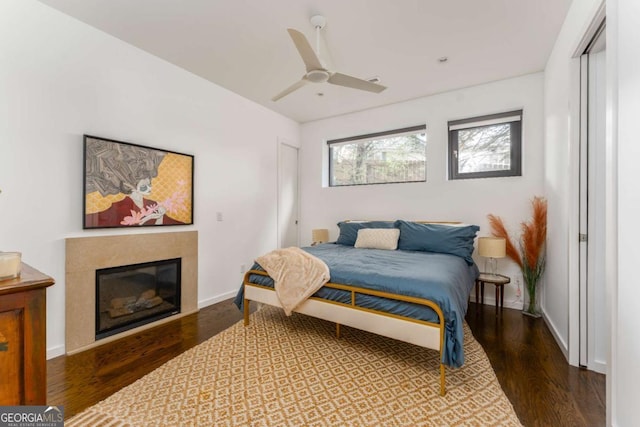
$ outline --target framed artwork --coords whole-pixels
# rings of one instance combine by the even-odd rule
[[[84,135],[84,199],[83,206],[84,220],[83,229],[104,228],[178,225],[193,224],[193,186],[194,156],[190,155],[97,137]]]

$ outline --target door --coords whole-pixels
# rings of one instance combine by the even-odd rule
[[[580,365],[601,373],[606,372],[607,326],[606,314],[605,257],[605,178],[606,99],[606,53],[603,27],[581,59],[582,91],[580,182],[580,359]]]
[[[298,148],[286,143],[279,143],[278,190],[278,244],[280,248],[298,245]]]

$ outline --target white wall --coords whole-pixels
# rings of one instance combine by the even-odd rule
[[[574,98],[576,87],[579,91],[579,78],[575,77],[579,70],[579,58],[573,58],[574,52],[595,16],[602,0],[582,0],[572,2],[570,9],[546,66],[544,82],[545,100],[544,104],[545,146],[545,191],[548,198],[548,221],[546,281],[548,285],[543,294],[543,303],[546,319],[564,353],[574,365],[578,365],[578,274],[577,267],[578,245],[578,141],[575,134],[579,129],[579,99]]]
[[[82,135],[86,133],[195,155],[195,176],[194,225],[140,230],[144,232],[164,232],[196,229],[199,233],[199,304],[203,306],[232,295],[241,283],[240,264],[249,264],[255,256],[276,247],[277,139],[281,137],[293,143],[299,142],[299,124],[32,0],[3,0],[0,4],[0,190],[0,250],[22,251],[24,261],[56,279],[56,284],[48,289],[47,344],[49,357],[64,352],[65,293],[64,238],[69,237],[136,232],[128,230],[82,231]],[[216,222],[216,212],[223,213],[223,222]]]
[[[640,395],[640,370],[637,365],[640,354],[640,333],[638,329],[638,303],[640,299],[640,287],[638,283],[638,268],[640,232],[637,224],[640,216],[640,193],[638,189],[638,160],[640,156],[637,127],[640,114],[640,21],[640,3],[636,0],[614,0],[607,3],[607,56],[613,61],[610,67],[611,77],[613,121],[612,125],[613,147],[610,153],[614,155],[613,166],[617,168],[617,262],[617,280],[613,273],[611,296],[612,321],[611,340],[612,346],[611,353],[612,369],[609,373],[610,397],[609,401],[611,425],[620,426],[638,425],[638,399]]]
[[[302,146],[300,156],[301,184],[301,244],[310,244],[312,228],[328,228],[332,239],[338,238],[336,223],[345,219],[378,219],[457,220],[481,226],[480,235],[490,235],[486,215],[491,213],[501,216],[515,236],[519,235],[519,223],[530,218],[530,200],[534,196],[543,194],[543,74],[538,73],[511,79],[485,84],[356,113],[308,123],[302,125]],[[323,185],[323,175],[326,175],[327,155],[326,140],[400,128],[427,123],[427,183],[392,184],[329,188]],[[513,110],[524,109],[523,132],[523,176],[517,177],[448,181],[447,176],[447,146],[448,142],[447,121]],[[514,264],[505,259],[499,261],[499,270],[513,277],[512,284],[506,288],[505,304],[521,308],[523,303],[516,301],[516,280],[522,281],[520,272]],[[489,286],[486,301],[492,301],[493,288]]]

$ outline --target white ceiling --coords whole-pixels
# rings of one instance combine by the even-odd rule
[[[407,100],[454,89],[526,74],[543,70],[572,0],[192,0],[39,0],[46,4],[247,98],[300,122],[305,122]],[[322,34],[321,56],[330,70],[366,79],[377,76],[388,89],[380,94],[371,93],[327,84],[310,84],[274,103],[271,98],[301,78],[306,70],[286,29],[294,28],[304,33],[315,47],[315,31],[308,19],[314,14],[322,14],[328,19]],[[449,58],[444,64],[437,60],[444,56]]]

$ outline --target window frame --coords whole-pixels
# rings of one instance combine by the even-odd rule
[[[500,113],[481,116],[448,122],[448,148],[449,180],[522,176],[522,131],[523,109]],[[458,161],[457,157],[458,147],[458,134],[460,130],[465,130],[469,129],[493,126],[504,124],[510,124],[510,169],[478,172],[462,173],[458,172]]]
[[[325,141],[327,145],[328,167],[328,187],[332,188],[356,186],[395,184],[427,182],[427,164],[426,141],[425,144],[425,180],[400,181],[380,182],[356,184],[341,184],[337,185],[333,183],[333,170],[332,145],[351,143],[356,143],[360,141],[378,139],[382,137],[397,136],[401,136],[404,134],[425,133],[426,138],[426,124],[425,124],[367,134],[359,135]]]

